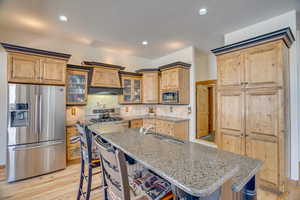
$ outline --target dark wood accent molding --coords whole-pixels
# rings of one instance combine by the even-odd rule
[[[5,165],[0,165],[0,169],[4,169],[5,167]]]
[[[115,65],[104,63],[89,61],[83,61],[82,64],[85,65],[95,66],[104,67],[112,68],[116,69],[123,70],[126,68],[121,66]]]
[[[226,53],[237,50],[238,49],[245,48],[258,44],[265,42],[273,41],[282,39],[288,48],[290,47],[295,40],[295,38],[289,26],[288,28],[280,29],[280,30],[269,33],[259,36],[249,39],[243,41],[217,48],[210,51],[216,55],[218,55]]]
[[[161,71],[157,68],[144,68],[146,69],[142,69],[136,70],[137,73],[150,72],[154,72]]]
[[[120,74],[134,76],[142,76],[142,74],[140,73],[130,72],[124,71],[120,71]]]
[[[77,65],[71,64],[67,64],[67,68],[75,69],[86,70],[88,71],[92,70],[92,67],[86,66]]]
[[[21,52],[35,54],[49,56],[61,58],[66,59],[68,59],[72,56],[69,54],[67,54],[55,52],[43,50],[31,48],[19,46],[5,43],[0,43],[3,47],[6,50],[10,52]]]
[[[176,62],[165,65],[158,67],[159,70],[163,70],[174,67],[178,66],[182,66],[186,68],[190,68],[191,66],[191,64],[186,63],[179,61],[177,62]]]

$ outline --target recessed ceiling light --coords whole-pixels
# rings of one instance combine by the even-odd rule
[[[60,16],[59,17],[60,21],[62,21],[67,22],[68,20],[68,18],[66,16],[62,15]]]
[[[205,15],[206,15],[208,11],[207,10],[206,8],[201,8],[199,11],[199,15],[202,15],[200,16]]]
[[[147,42],[146,40],[142,42],[142,45],[148,45],[148,40]]]

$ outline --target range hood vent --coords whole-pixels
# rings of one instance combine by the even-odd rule
[[[95,87],[89,86],[88,90],[88,94],[94,95],[92,94],[107,95],[122,95],[123,93],[123,88],[119,88],[103,87]]]

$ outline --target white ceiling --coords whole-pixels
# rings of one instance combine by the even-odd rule
[[[118,51],[132,55],[150,58],[158,57],[168,53],[188,46],[193,45],[205,51],[221,46],[223,43],[223,36],[224,34],[258,22],[284,13],[291,10],[300,10],[300,0],[0,0],[0,28],[10,28],[15,30],[32,32],[50,36],[60,37],[104,49]],[[198,10],[203,7],[208,8],[208,14],[204,16],[198,16]],[[59,15],[65,15],[70,19],[66,23],[58,20]],[[150,44],[146,47],[141,45],[142,40],[148,40]]]

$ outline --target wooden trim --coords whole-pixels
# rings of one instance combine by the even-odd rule
[[[69,54],[67,54],[55,52],[43,50],[31,48],[20,46],[4,43],[0,43],[3,47],[3,48],[9,52],[20,52],[34,54],[49,56],[61,58],[66,59],[68,59],[72,56]]]
[[[159,70],[165,70],[170,68],[177,67],[190,68],[191,66],[191,64],[179,61],[177,62],[176,62],[165,65],[158,67]]]
[[[136,76],[139,77],[143,75],[140,73],[131,72],[123,71],[118,72],[122,75]]]
[[[196,82],[196,86],[199,85],[210,85],[217,84],[217,80],[207,80],[203,81],[198,81]]]
[[[258,43],[268,42],[282,39],[287,47],[289,48],[295,40],[295,38],[289,26],[288,28],[280,29],[280,30],[269,33],[263,35],[248,39],[243,41],[217,48],[210,51],[216,55],[218,55],[226,53],[251,46],[255,45]]]
[[[114,68],[115,69],[123,70],[126,68],[121,66],[115,65],[104,63],[99,62],[87,61],[83,61],[82,64],[85,65],[95,66],[102,67]]]
[[[144,68],[146,69],[142,69],[136,70],[137,73],[150,72],[156,72],[161,71],[157,68]]]
[[[4,169],[5,167],[5,165],[0,165],[0,169]]]

